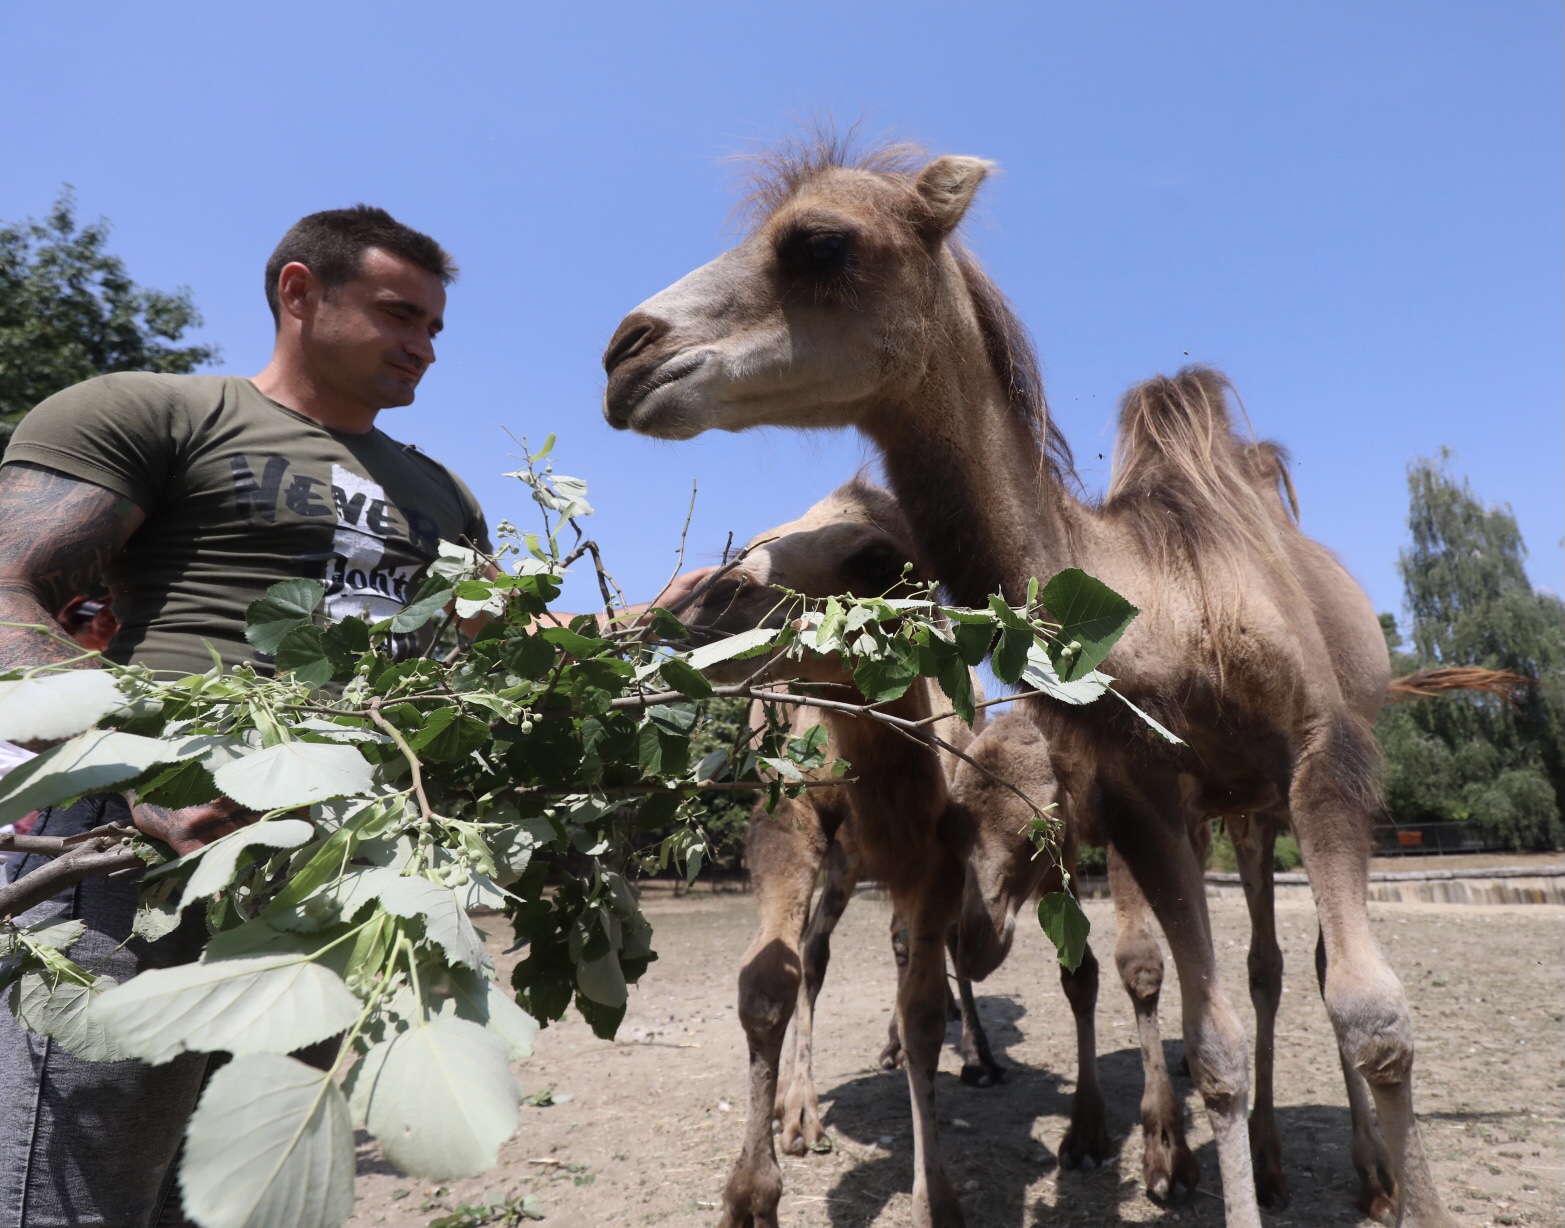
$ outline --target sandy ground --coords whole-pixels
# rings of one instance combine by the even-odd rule
[[[518,1071],[526,1094],[552,1088],[569,1102],[528,1108],[495,1173],[443,1188],[402,1178],[361,1138],[356,1225],[419,1226],[485,1196],[535,1195],[551,1226],[712,1223],[743,1125],[745,1048],[734,1010],[736,965],[754,929],[754,903],[747,895],[649,899],[661,957],[635,991],[617,1042],[598,1041],[577,1017],[551,1027]],[[1461,1224],[1565,1224],[1565,907],[1376,904],[1372,920],[1413,1004],[1417,1041],[1417,1104],[1439,1187]],[[1142,1223],[1221,1225],[1216,1159],[1199,1099],[1184,1079],[1190,1138],[1203,1168],[1202,1189],[1181,1207],[1160,1208],[1140,1189],[1140,1065],[1131,1010],[1112,970],[1113,913],[1107,900],[1086,905],[1106,974],[1099,1004],[1100,1067],[1113,1131],[1123,1142],[1118,1165],[1087,1173],[1061,1171],[1055,1159],[1073,1085],[1073,1031],[1047,942],[1035,925],[1020,925],[1015,952],[979,991],[980,1010],[1011,1079],[997,1089],[969,1089],[956,1078],[961,1064],[947,1047],[936,1097],[949,1164],[971,1226]],[[911,1140],[905,1077],[875,1068],[894,992],[885,901],[860,897],[843,918],[819,1012],[816,1069],[833,1152],[783,1161],[782,1223],[805,1228],[909,1225]],[[1314,915],[1308,904],[1279,904],[1280,935],[1289,969],[1280,1017],[1277,1100],[1293,1203],[1287,1211],[1262,1216],[1268,1225],[1357,1225],[1347,1109],[1331,1032],[1313,980]],[[1223,977],[1252,1027],[1244,965],[1248,928],[1241,901],[1212,903]],[[1164,992],[1164,1026],[1173,1065],[1178,1055],[1177,987]]]

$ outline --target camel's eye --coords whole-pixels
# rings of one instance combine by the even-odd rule
[[[855,586],[878,595],[890,589],[901,576],[905,560],[887,544],[879,542],[864,546],[845,561],[846,574],[855,582]]]
[[[852,237],[846,233],[835,231],[796,231],[786,236],[779,246],[779,255],[783,264],[792,272],[815,279],[830,279],[846,271],[852,255]]]

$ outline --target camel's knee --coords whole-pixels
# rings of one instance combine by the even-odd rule
[[[798,953],[780,940],[775,940],[747,959],[740,973],[738,1010],[740,1021],[752,1043],[761,1046],[780,1045],[796,1004],[802,974]]]
[[[1160,995],[1164,974],[1164,964],[1161,951],[1154,937],[1145,930],[1124,930],[1117,942],[1115,955],[1118,971],[1127,992],[1137,1004],[1155,1005]]]
[[[1060,972],[1062,989],[1076,1017],[1091,1016],[1095,1010],[1099,986],[1099,966],[1090,946],[1085,945],[1080,963],[1073,972],[1061,965]]]
[[[1414,1058],[1414,1041],[1411,1014],[1399,982],[1387,967],[1376,976],[1351,980],[1345,975],[1339,977],[1334,966],[1327,978],[1324,1001],[1336,1031],[1343,1056],[1373,1087],[1401,1084],[1410,1076]]]
[[[1192,1080],[1208,1106],[1242,1104],[1247,1100],[1249,1089],[1249,1046],[1241,1021],[1224,999],[1216,999],[1210,1003],[1207,1014],[1191,1028],[1187,1019],[1186,1048]]]

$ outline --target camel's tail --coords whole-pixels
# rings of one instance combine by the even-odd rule
[[[1393,679],[1388,687],[1388,701],[1395,702],[1434,696],[1455,691],[1481,692],[1501,696],[1515,708],[1529,687],[1538,685],[1537,680],[1514,672],[1473,667],[1452,667],[1418,672]]]

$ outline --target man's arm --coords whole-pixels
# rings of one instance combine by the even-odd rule
[[[145,520],[145,511],[130,500],[103,487],[25,462],[0,466],[0,623],[54,624],[55,614],[72,598],[98,581],[106,564]],[[0,625],[0,670],[68,660],[79,653],[58,640],[21,627]]]

